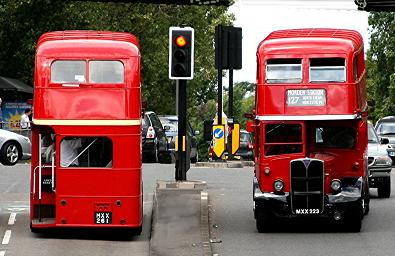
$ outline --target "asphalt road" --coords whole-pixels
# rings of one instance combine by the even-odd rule
[[[278,231],[266,234],[259,234],[256,230],[252,210],[252,184],[253,170],[249,168],[231,169],[193,168],[187,174],[189,180],[204,180],[208,182],[209,196],[212,246],[214,255],[279,255],[283,256],[330,255],[340,255],[344,256],[353,255],[392,255],[395,250],[394,236],[395,232],[395,181],[393,176],[392,197],[388,199],[378,199],[376,191],[372,189],[371,211],[364,219],[362,231],[358,233],[338,232],[323,222],[287,222],[278,227]],[[157,179],[166,180],[174,179],[174,165],[143,164],[144,194],[144,230],[142,236],[131,238],[126,238],[105,233],[59,233],[44,235],[32,234],[29,229],[28,199],[29,183],[29,165],[23,164],[12,167],[0,166],[0,256],[37,255],[41,256],[58,255],[82,255],[86,256],[101,255],[148,255],[149,247],[152,195]]]
[[[369,256],[379,255],[384,256],[393,255],[395,251],[395,187],[394,172],[392,176],[392,196],[388,199],[378,199],[376,189],[371,189],[372,196],[370,213],[364,219],[361,233],[354,233],[340,232],[325,221],[293,221],[281,223],[276,232],[261,234],[256,231],[252,208],[252,188],[253,168],[239,169],[193,169],[187,178],[194,179],[203,179],[207,181],[209,189],[211,232],[211,237],[215,243],[212,244],[213,252],[219,255],[239,255],[248,256],[257,255],[261,256],[272,255],[291,256],[326,255],[331,256],[335,255],[350,256],[360,255]]]
[[[44,235],[31,233],[29,227],[29,196],[30,164],[18,164],[12,167],[7,167],[0,165],[0,256],[20,256],[24,255],[39,256],[59,256],[68,255],[79,256],[138,255],[149,255],[149,245],[151,224],[152,202],[153,190],[156,183],[156,177],[166,179],[167,177],[159,174],[169,175],[171,171],[160,173],[160,167],[165,167],[169,170],[175,168],[169,165],[158,165],[150,164],[144,165],[143,177],[144,181],[144,222],[142,235],[137,237],[126,237],[121,234],[114,234],[106,232],[82,232],[78,231],[66,232],[52,232]]]

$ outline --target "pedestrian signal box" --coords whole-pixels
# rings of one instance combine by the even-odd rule
[[[189,80],[193,79],[194,61],[194,29],[189,27],[170,27],[169,32],[169,78],[175,80],[181,79],[182,80]]]
[[[225,126],[223,125],[214,125],[212,130],[213,138],[212,136],[213,146],[213,150],[216,156],[219,158],[221,157],[225,150]]]

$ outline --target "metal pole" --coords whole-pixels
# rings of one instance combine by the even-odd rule
[[[233,112],[233,65],[232,67],[233,63],[231,62],[232,56],[232,54],[229,54],[229,60],[231,64],[231,65],[229,69],[229,96],[228,103],[229,103],[228,107],[229,115],[229,119],[227,120],[233,120],[233,124],[234,123]],[[228,153],[228,159],[231,160],[233,159],[232,150],[232,135],[230,132],[228,135],[227,145]]]
[[[176,170],[175,177],[176,181],[186,181],[187,163],[187,158],[186,154],[188,145],[187,146],[186,129],[187,120],[186,117],[186,112],[187,108],[186,103],[186,90],[187,80],[176,80],[178,93],[178,146],[178,150],[177,154],[178,156],[176,164]]]
[[[222,125],[222,95],[223,91],[222,84],[222,39],[223,41],[222,34],[222,25],[218,25],[218,37],[219,41],[217,45],[218,47],[218,66],[218,112],[217,116],[218,118],[217,123],[218,125]]]

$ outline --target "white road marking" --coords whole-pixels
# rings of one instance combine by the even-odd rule
[[[208,193],[206,192],[201,192],[201,200],[207,200],[208,198]]]
[[[5,252],[7,251],[0,251],[0,256],[5,256]]]
[[[9,243],[11,236],[11,230],[6,230],[4,237],[2,241],[2,243],[3,245],[7,245]]]
[[[8,225],[14,225],[16,217],[16,214],[18,214],[14,212],[12,213],[11,213],[8,221]]]

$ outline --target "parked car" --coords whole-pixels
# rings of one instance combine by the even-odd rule
[[[165,128],[166,138],[167,136],[169,154],[171,154],[172,159],[175,159],[175,143],[176,137],[178,134],[178,117],[176,116],[160,116],[159,118],[161,121]],[[187,122],[187,131],[188,145],[190,145],[189,151],[190,153],[190,159],[192,163],[196,163],[198,160],[198,146],[197,137],[196,137],[199,133],[199,131],[194,131],[191,126],[189,122]]]
[[[394,165],[395,163],[395,116],[387,116],[377,121],[375,128],[376,132],[379,137],[379,139],[386,139],[386,137],[389,141],[389,143],[387,146],[387,151],[393,162]]]
[[[158,162],[163,163],[168,161],[169,157],[167,146],[166,135],[164,130],[162,124],[157,116],[154,112],[149,111],[144,113],[142,120],[142,143],[143,159],[152,162]]]
[[[386,198],[390,197],[391,189],[391,177],[390,177],[392,166],[392,161],[388,154],[387,149],[388,139],[384,139],[380,140],[376,133],[372,124],[368,124],[368,160],[369,182],[369,186],[372,188],[377,188],[378,196],[382,198]]]
[[[245,130],[240,130],[240,145],[238,150],[235,155],[240,157],[245,160],[254,160],[253,145],[252,139],[250,135],[250,133]]]
[[[29,138],[25,136],[6,130],[0,129],[0,162],[4,165],[15,165],[19,160],[24,159],[31,159],[31,142]]]

